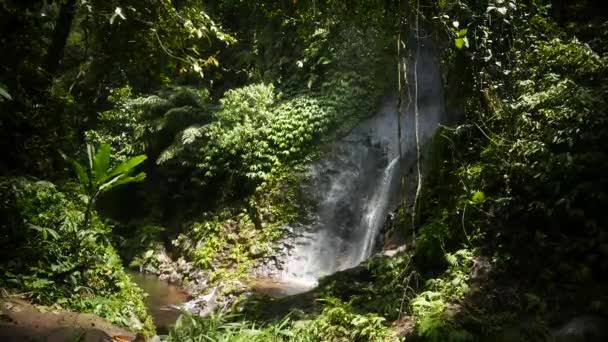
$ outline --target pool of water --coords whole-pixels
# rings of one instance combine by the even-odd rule
[[[153,275],[136,272],[129,272],[130,276],[133,280],[142,290],[148,294],[144,301],[153,319],[159,333],[163,333],[167,331],[170,326],[175,323],[180,314],[180,311],[171,306],[183,304],[188,300],[188,296],[179,286],[172,284]]]

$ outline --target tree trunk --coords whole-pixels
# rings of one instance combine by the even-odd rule
[[[71,28],[72,23],[77,9],[77,0],[67,0],[67,2],[61,5],[60,12],[56,22],[52,41],[46,56],[46,71],[51,74],[55,74],[56,73],[63,55],[64,51]]]

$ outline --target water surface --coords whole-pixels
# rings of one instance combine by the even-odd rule
[[[184,304],[188,300],[188,295],[177,285],[171,284],[167,281],[159,279],[157,276],[138,272],[128,272],[133,280],[142,290],[148,294],[144,301],[148,309],[159,332],[165,332],[170,325],[174,324],[181,312],[172,306]]]

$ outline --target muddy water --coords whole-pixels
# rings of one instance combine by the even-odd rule
[[[175,323],[181,312],[172,306],[184,304],[188,300],[188,295],[178,286],[171,284],[164,280],[160,280],[157,276],[135,272],[128,272],[133,280],[142,290],[148,294],[144,301],[149,311],[152,316],[157,329],[161,333],[166,332],[169,327]]]

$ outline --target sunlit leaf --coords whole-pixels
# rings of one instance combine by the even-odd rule
[[[0,84],[0,100],[1,102],[3,97],[4,98],[8,100],[12,100],[12,98],[11,96],[6,89],[4,85]]]

